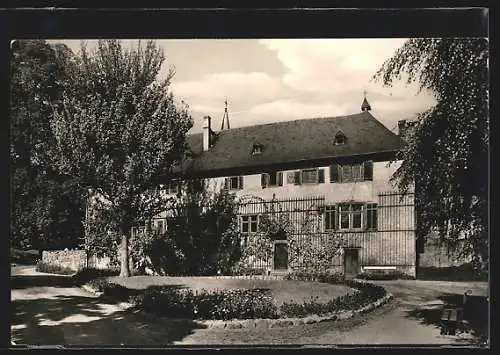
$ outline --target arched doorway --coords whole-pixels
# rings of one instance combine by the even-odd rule
[[[275,240],[274,243],[273,267],[274,270],[287,270],[288,268],[288,241],[286,240]]]

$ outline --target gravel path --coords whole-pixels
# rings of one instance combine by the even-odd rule
[[[16,267],[12,269],[11,312],[11,339],[16,344],[45,345],[165,345],[184,338],[200,325],[191,321],[169,321],[155,322],[147,319],[139,314],[133,314],[122,310],[115,304],[104,301],[78,287],[73,286],[70,277],[66,276],[40,273],[34,271],[33,267]]]
[[[115,304],[106,302],[73,285],[69,277],[35,272],[32,267],[12,267],[11,316],[12,340],[17,344],[52,345],[134,345],[201,344],[358,344],[449,344],[472,343],[467,338],[440,336],[438,326],[427,319],[429,315],[439,315],[443,302],[439,297],[445,294],[461,294],[470,289],[473,295],[488,295],[488,283],[480,282],[386,281],[378,283],[386,287],[396,297],[390,303],[369,313],[343,321],[319,323],[288,328],[227,330],[206,329],[198,323],[190,321],[174,321],[166,319],[153,321],[138,314],[123,311]]]

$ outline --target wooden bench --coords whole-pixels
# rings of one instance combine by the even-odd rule
[[[464,318],[464,308],[467,303],[467,296],[471,293],[470,289],[469,291],[465,292],[463,298],[462,307],[458,306],[450,306],[443,308],[441,315],[441,329],[440,331],[441,335],[456,335],[457,331],[462,332],[467,332],[467,322]]]

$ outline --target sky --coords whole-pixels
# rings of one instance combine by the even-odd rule
[[[399,82],[389,88],[384,88],[381,83],[371,81],[371,77],[381,66],[407,39],[183,39],[177,40],[155,40],[163,50],[166,58],[161,70],[163,77],[174,66],[175,72],[170,88],[177,101],[184,100],[188,105],[195,124],[189,133],[201,132],[203,117],[207,115],[212,116],[212,127],[216,132],[220,129],[226,98],[228,103],[228,111],[231,128],[299,119],[348,115],[360,112],[365,90],[367,99],[372,108],[371,113],[390,130],[397,132],[397,120],[410,119],[436,103],[429,92],[418,93],[418,87]],[[76,53],[80,46],[80,40],[54,40],[50,43],[65,43]],[[136,45],[137,40],[123,40],[124,46]],[[97,41],[87,40],[87,47],[96,46]]]

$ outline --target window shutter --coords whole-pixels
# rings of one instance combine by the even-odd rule
[[[243,176],[239,176],[238,179],[239,177],[239,184],[238,188],[241,189],[243,189]]]
[[[283,172],[278,172],[278,186],[283,186]]]
[[[318,169],[318,183],[324,183],[325,181],[325,173],[324,169]]]
[[[364,162],[364,180],[373,180],[373,162],[370,160]]]
[[[338,164],[334,164],[330,166],[330,182],[335,183],[335,182],[339,182],[339,166]]]
[[[301,183],[301,171],[299,170],[297,171],[295,171],[295,185],[300,185]]]
[[[225,178],[224,181],[224,189],[227,189],[225,190],[229,189],[229,178]]]
[[[261,174],[261,184],[262,188],[266,188],[267,186],[268,178],[267,180],[267,175],[268,174],[265,173]]]
[[[334,214],[333,212],[334,218],[334,230],[338,230],[338,205],[335,205],[334,208]]]

